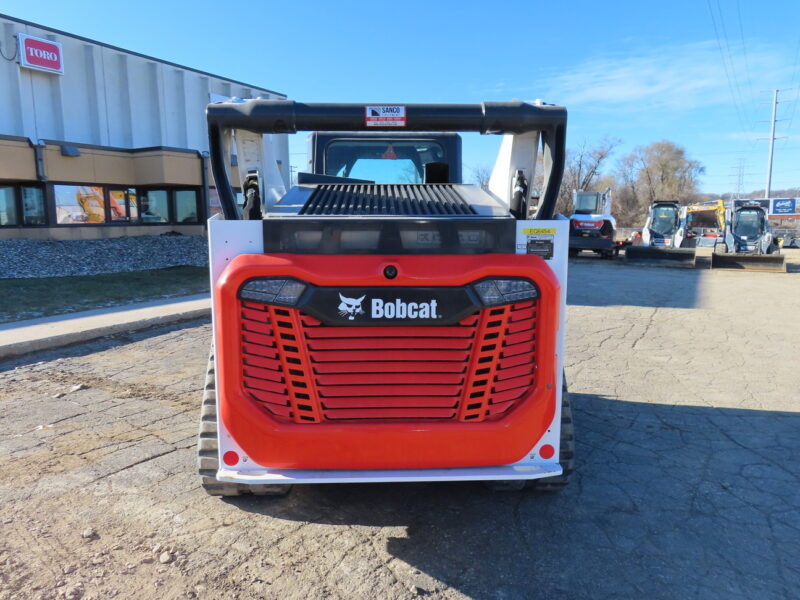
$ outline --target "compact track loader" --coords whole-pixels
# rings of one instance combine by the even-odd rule
[[[767,210],[759,201],[736,200],[731,208],[726,209],[724,237],[717,240],[712,257],[711,268],[715,268],[779,272],[786,272],[785,257],[780,251],[779,246],[770,229]]]
[[[691,268],[695,267],[695,247],[686,247],[690,244],[686,231],[687,211],[686,207],[680,207],[677,202],[657,201],[650,206],[646,220],[641,232],[632,245],[626,247],[625,256],[627,262],[663,266],[663,265]]]
[[[290,101],[251,100],[208,105],[210,163],[224,213],[209,220],[209,233],[214,337],[202,409],[198,450],[202,485],[210,495],[283,494],[291,484],[428,481],[487,481],[502,489],[530,486],[553,490],[565,485],[573,464],[574,441],[563,367],[569,221],[553,217],[565,159],[566,109],[557,106],[519,102],[448,105],[301,104]],[[487,191],[461,183],[461,130],[505,135]],[[299,131],[312,131],[308,173],[299,173],[298,184],[287,191],[275,180],[274,135]],[[541,143],[545,184],[535,217],[528,220],[530,191]],[[245,205],[239,212],[228,169],[234,140]]]

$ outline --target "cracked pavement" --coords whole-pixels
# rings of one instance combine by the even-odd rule
[[[195,437],[211,327],[205,321],[129,334],[0,364],[0,522],[0,599],[100,598],[173,599],[403,598],[782,599],[796,596],[800,587],[800,426],[797,349],[800,342],[800,275],[646,268],[580,258],[570,263],[566,372],[575,413],[578,469],[570,486],[560,494],[492,492],[476,484],[339,485],[298,487],[286,498],[211,498],[202,493],[195,472]],[[158,554],[166,547],[175,560],[161,564]]]

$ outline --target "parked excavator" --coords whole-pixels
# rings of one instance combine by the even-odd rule
[[[714,247],[717,239],[723,234],[725,226],[725,205],[723,200],[719,199],[714,201],[694,203],[687,206],[686,239],[696,247]]]
[[[634,262],[638,264],[663,265],[694,268],[695,264],[695,247],[687,238],[687,209],[672,201],[657,201],[650,206],[646,220],[640,235],[634,240],[633,244],[627,247],[625,253],[626,262]]]
[[[580,190],[573,190],[573,213],[570,218],[569,257],[576,257],[583,250],[591,251],[607,259],[612,258],[619,252],[619,245],[615,243],[616,227],[616,219],[611,215],[612,204],[611,189],[607,188],[603,193]]]
[[[717,240],[711,262],[712,269],[716,268],[779,272],[786,272],[785,256],[780,253],[780,247],[769,226],[767,210],[761,202],[750,200],[736,200],[731,208],[726,209],[724,237]]]

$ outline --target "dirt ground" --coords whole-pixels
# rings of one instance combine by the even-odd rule
[[[572,484],[560,494],[492,492],[477,484],[348,485],[297,487],[287,498],[211,498],[202,493],[195,475],[195,432],[210,334],[207,321],[109,339],[0,364],[0,599],[247,599],[555,598],[586,599],[795,598],[800,590],[800,374],[800,275],[635,267],[588,258],[571,261],[566,368],[575,411],[578,468]]]

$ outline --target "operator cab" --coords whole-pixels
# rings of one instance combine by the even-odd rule
[[[765,216],[762,208],[743,208],[736,211],[732,230],[734,235],[743,239],[757,239],[765,232]]]
[[[605,199],[602,193],[592,192],[576,191],[573,203],[574,214],[601,214],[603,211]]]
[[[443,132],[428,134],[401,132],[312,132],[309,136],[309,173],[300,173],[299,183],[329,183],[345,181],[383,184],[462,183],[461,152],[461,137],[456,133]]]
[[[673,203],[664,203],[662,204],[657,204],[653,207],[651,222],[649,228],[656,235],[664,237],[671,237],[677,232],[680,226],[680,218],[678,205]]]

